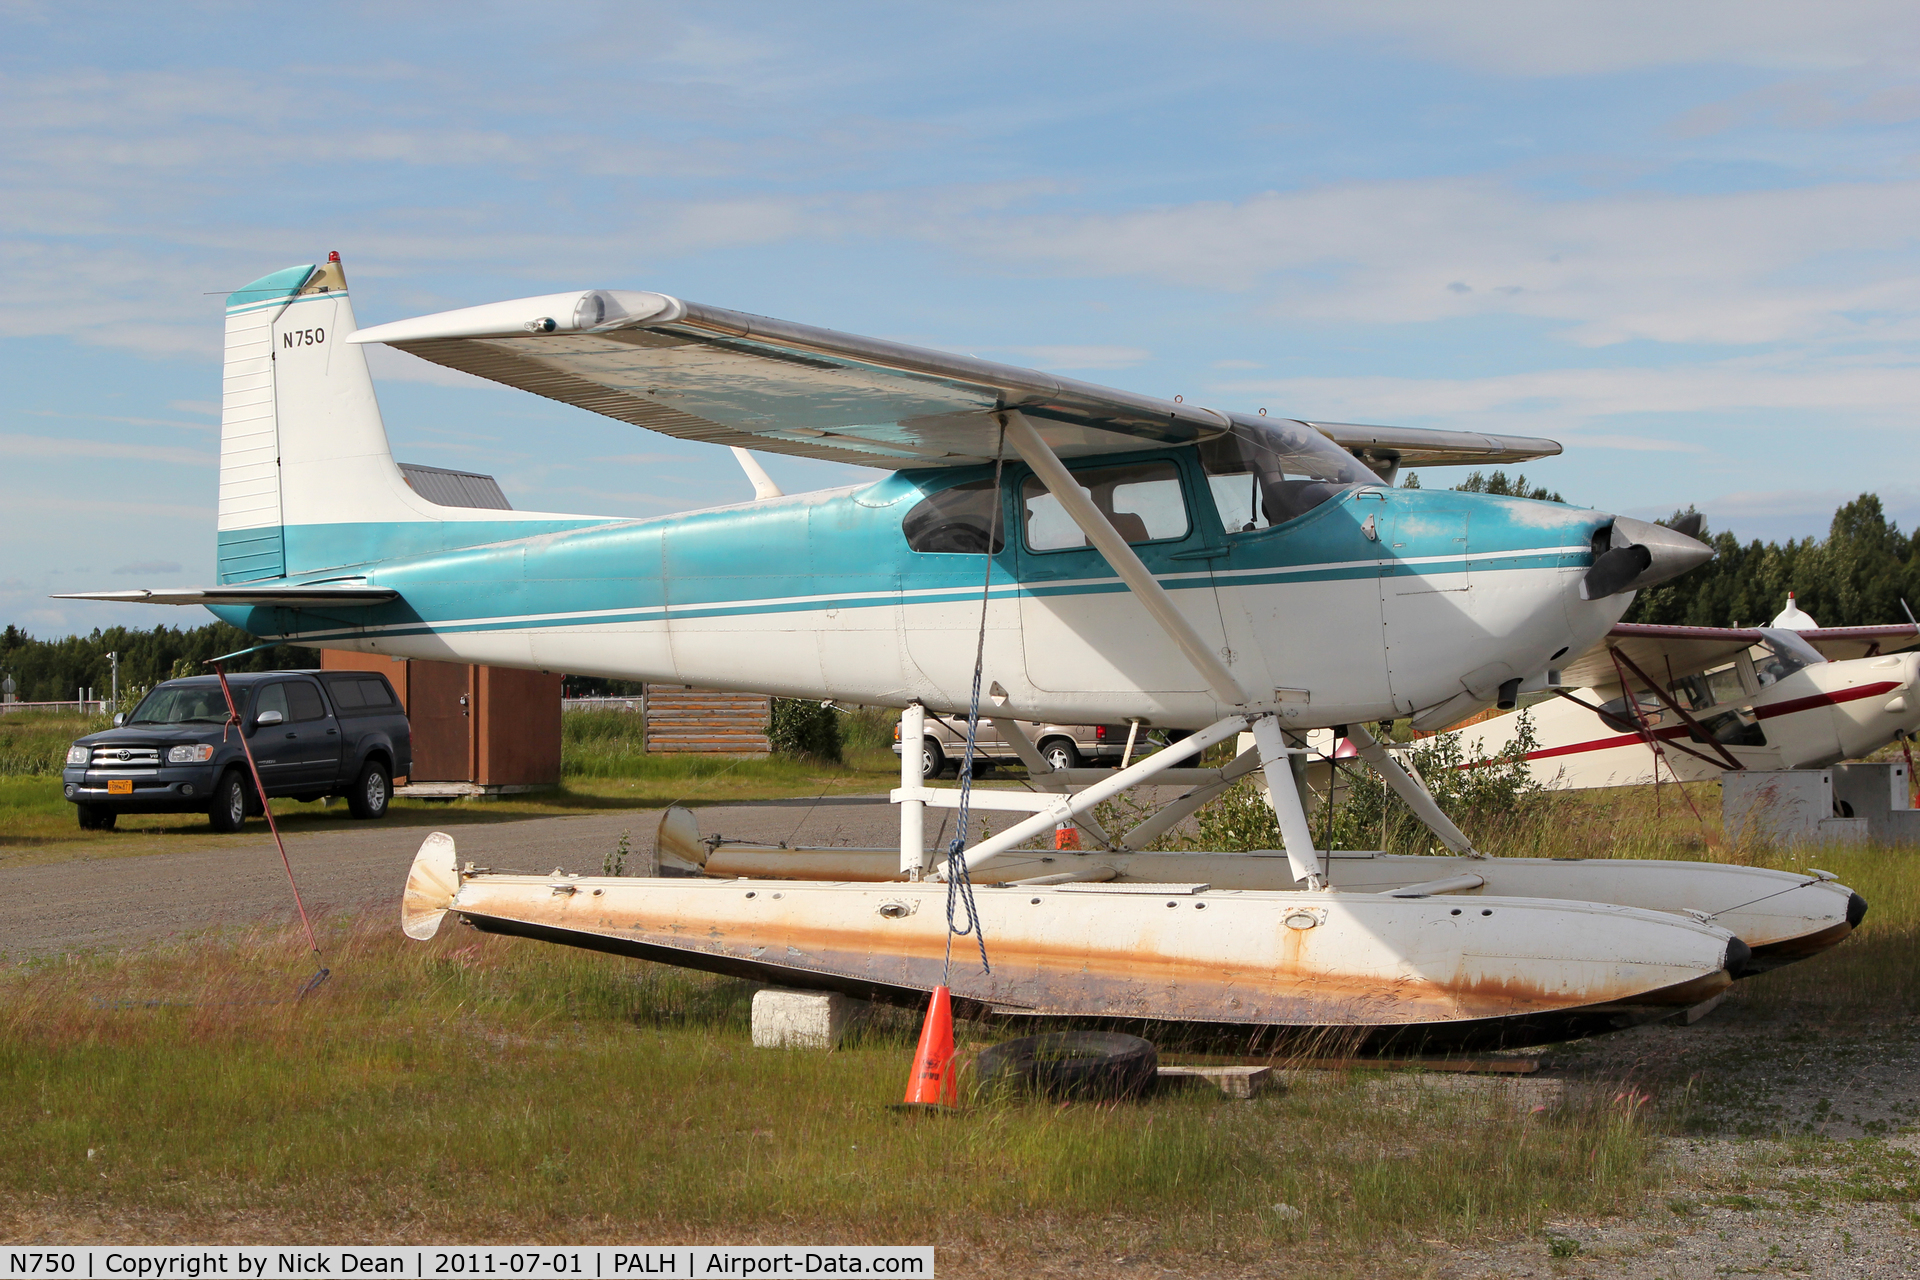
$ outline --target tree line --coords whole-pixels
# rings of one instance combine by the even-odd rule
[[[1630,622],[1720,627],[1765,625],[1784,608],[1788,592],[1794,592],[1798,606],[1823,626],[1871,625],[1909,621],[1906,608],[1920,601],[1920,529],[1909,536],[1887,519],[1881,499],[1869,492],[1841,506],[1833,516],[1826,538],[1742,543],[1729,532],[1713,533],[1703,525],[1699,537],[1714,548],[1716,558],[1667,583],[1639,592],[1623,620]],[[1496,470],[1489,477],[1475,470],[1456,490],[1562,502],[1561,496]],[[1673,513],[1667,524],[1694,513],[1691,508]],[[1417,475],[1409,475],[1410,487],[1419,487]]]
[[[110,652],[120,654],[120,686],[123,692],[180,676],[211,673],[204,660],[245,649],[259,643],[254,637],[226,623],[216,622],[195,628],[176,628],[162,625],[149,629],[113,627],[53,640],[38,640],[11,624],[0,635],[0,673],[13,676],[20,701],[57,701],[75,699],[80,688],[93,688],[96,697],[106,697],[111,683]],[[240,657],[227,665],[230,672],[317,668],[321,657],[317,649],[278,644],[272,648]]]

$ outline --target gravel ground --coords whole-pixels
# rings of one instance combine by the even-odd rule
[[[247,925],[292,914],[292,901],[277,851],[263,822],[256,821],[219,848],[144,856],[88,859],[82,847],[71,861],[0,870],[0,955],[16,958],[104,946],[120,946],[226,925]],[[342,830],[288,837],[288,854],[309,910],[389,910],[395,914],[409,864],[429,829],[358,822]],[[460,857],[499,869],[595,871],[627,832],[634,860],[651,854],[659,809],[574,816],[514,819],[490,825],[468,824],[452,828]],[[702,832],[760,841],[855,846],[897,845],[898,814],[884,797],[839,797],[706,806],[696,809]],[[938,834],[938,822],[929,822],[929,839]]]

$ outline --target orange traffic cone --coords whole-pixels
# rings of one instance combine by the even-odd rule
[[[1056,850],[1080,850],[1078,826],[1069,821],[1058,824],[1056,828],[1054,846]]]
[[[903,1106],[919,1108],[951,1108],[956,1106],[958,1098],[952,1018],[949,989],[945,985],[934,988],[913,1062]]]

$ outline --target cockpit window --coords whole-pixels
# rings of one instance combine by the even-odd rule
[[[903,530],[911,550],[926,553],[982,554],[990,551],[996,555],[1004,548],[1004,521],[1000,518],[993,479],[965,483],[928,496],[909,511],[903,521]]]
[[[1781,628],[1760,628],[1766,657],[1756,656],[1754,662],[1756,674],[1762,686],[1772,684],[1805,667],[1825,663],[1827,659],[1792,630]]]
[[[1073,477],[1129,544],[1184,538],[1190,528],[1177,468],[1169,462],[1152,462],[1076,470]],[[1024,486],[1025,535],[1028,547],[1035,552],[1085,548],[1088,544],[1083,532],[1038,478],[1028,477]]]
[[[1728,664],[1709,671],[1681,678],[1670,685],[1671,691],[1678,697],[1684,698],[1690,711],[1700,711],[1726,703],[1743,700],[1747,695],[1741,683],[1737,664]]]
[[[1227,434],[1199,445],[1199,454],[1224,527],[1230,533],[1250,532],[1288,521],[1312,509],[1345,489],[1381,483],[1377,475],[1318,431],[1303,423],[1277,419],[1251,426],[1237,421]]]

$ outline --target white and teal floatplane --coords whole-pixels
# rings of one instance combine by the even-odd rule
[[[974,698],[1029,761],[1036,793],[971,792],[968,803],[1026,815],[957,853],[926,850],[924,810],[961,800],[919,778],[916,752],[903,752],[901,845],[888,882],[773,862],[755,879],[508,877],[459,870],[444,836],[423,847],[406,895],[408,932],[429,937],[449,909],[476,927],[869,997],[916,1001],[940,981],[947,925],[941,881],[963,861],[971,873],[994,967],[952,979],[961,1004],[1015,1014],[1253,1026],[1348,1028],[1361,1037],[1487,1042],[1586,1033],[1700,1006],[1742,973],[1835,944],[1859,918],[1859,899],[1821,878],[1700,864],[1486,859],[1363,725],[1403,716],[1432,728],[1558,682],[1556,664],[1603,638],[1639,590],[1706,560],[1708,548],[1665,527],[1557,503],[1393,486],[1400,466],[1522,461],[1560,451],[1552,440],[1287,420],[1142,396],[1008,366],[704,306],[652,292],[593,290],[500,302],[357,331],[338,256],[264,277],[228,298],[216,586],[91,596],[201,606],[261,638],[314,646],[902,707],[910,743],[926,710],[966,715]],[[430,501],[393,461],[362,348],[371,342],[684,439],[894,469],[873,484],[784,496],[746,456],[755,501],[651,519],[540,513]],[[1292,767],[1308,729],[1338,727],[1454,853],[1450,859],[1333,856],[1314,847]],[[1227,785],[1263,770],[1286,847],[1269,854],[1133,855]],[[1014,721],[1133,722],[1186,735],[1120,772],[1049,769]],[[1126,834],[1101,831],[1088,812],[1104,798],[1146,782],[1186,784],[1187,794]],[[1011,876],[1022,842],[1073,820],[1099,845],[1041,874]],[[1185,767],[1209,747],[1246,734],[1252,744],[1221,768]]]

